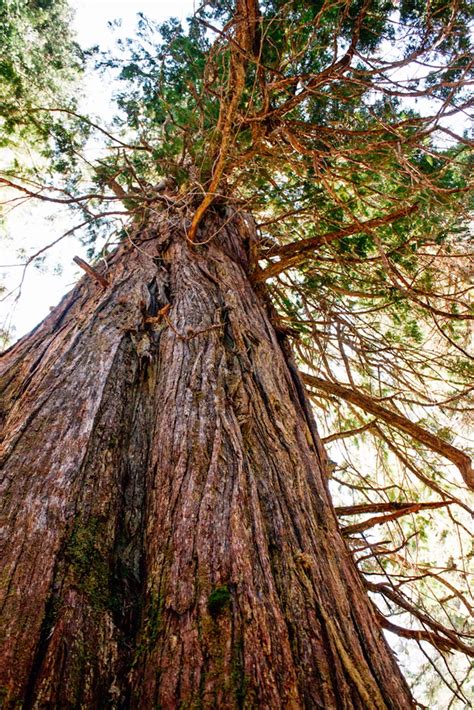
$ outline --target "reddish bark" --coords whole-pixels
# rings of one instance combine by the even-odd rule
[[[323,475],[324,456],[289,349],[274,330],[262,292],[256,292],[249,278],[253,226],[250,219],[228,215],[223,219],[207,214],[201,236],[210,238],[206,246],[189,245],[184,237],[182,216],[163,219],[142,232],[136,246],[123,245],[109,261],[106,290],[86,276],[39,327],[2,356],[0,376],[1,408],[4,436],[1,461],[4,511],[1,683],[6,707],[156,708],[409,708],[413,703],[337,525]]]

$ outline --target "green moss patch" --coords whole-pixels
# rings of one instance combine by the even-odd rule
[[[106,556],[99,548],[99,542],[104,533],[103,527],[97,518],[92,518],[86,521],[77,520],[74,526],[65,551],[65,557],[70,565],[70,572],[73,576],[74,582],[80,590],[86,594],[91,605],[95,610],[104,609],[114,610],[117,605],[117,601],[110,592],[110,563]]]
[[[207,605],[208,610],[211,615],[215,616],[221,612],[224,608],[230,604],[231,598],[231,594],[227,586],[223,585],[224,586],[217,587],[211,592],[208,598]]]

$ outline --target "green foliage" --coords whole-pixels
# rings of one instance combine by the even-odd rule
[[[59,90],[59,84],[65,78],[70,78],[79,67],[80,50],[74,43],[68,27],[70,20],[69,6],[62,0],[46,0],[42,2],[30,0],[2,0],[0,8],[2,20],[0,34],[3,52],[0,64],[0,75],[2,79],[2,93],[5,94],[8,88],[15,99],[19,100],[31,98],[36,92],[45,94],[54,89]]]
[[[75,85],[82,68],[84,54],[75,42],[70,30],[71,12],[65,0],[0,0],[0,45],[2,49],[0,60],[0,148],[7,148],[18,156],[15,168],[18,173],[26,147],[33,148],[52,160],[61,153],[66,168],[66,158],[70,158],[73,147],[78,147],[78,141],[73,138],[73,125],[68,126],[67,115],[56,113],[58,109],[75,109]],[[56,169],[61,168],[58,161]]]

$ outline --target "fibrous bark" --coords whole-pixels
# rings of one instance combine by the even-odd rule
[[[409,708],[413,703],[338,528],[325,483],[324,456],[288,346],[275,329],[262,291],[256,292],[249,277],[254,230],[251,219],[228,212],[223,216],[207,214],[200,233],[205,246],[187,243],[182,215],[159,217],[110,258],[104,287],[86,276],[37,329],[4,354],[1,363],[2,478],[4,529],[2,563],[2,647],[0,681],[6,707],[79,708]]]

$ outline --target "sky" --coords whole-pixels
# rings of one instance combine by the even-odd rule
[[[120,18],[122,22],[122,28],[131,35],[135,25],[136,13],[141,12],[153,20],[163,20],[172,16],[184,19],[187,16],[193,13],[195,7],[199,5],[195,0],[70,0],[70,4],[74,9],[76,14],[74,26],[78,36],[79,43],[83,46],[98,44],[105,46],[110,35],[107,24],[111,20]]]
[[[24,249],[28,255],[54,240],[79,221],[77,216],[73,218],[71,213],[28,201],[11,211],[5,209],[7,239],[0,239],[0,282],[6,286],[9,296],[0,301],[0,329],[10,329],[13,325],[12,340],[17,339],[28,332],[47,315],[83,274],[72,261],[73,255],[85,256],[85,248],[75,239],[68,238],[50,250],[41,270],[31,265],[23,275],[23,269],[19,264],[18,249]],[[173,16],[183,20],[192,13],[197,5],[195,0],[69,0],[75,14],[73,24],[79,44],[85,48],[97,45],[104,49],[113,47],[113,36],[108,25],[108,21],[121,19],[121,36],[132,36],[136,23],[136,14],[141,11],[151,19],[161,21]],[[85,113],[106,117],[111,115],[110,101],[112,86],[104,84],[104,80],[90,73],[85,80],[83,105],[79,108]],[[18,288],[21,282],[21,294]]]

